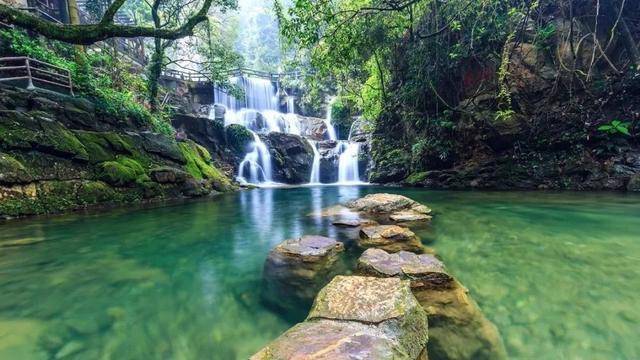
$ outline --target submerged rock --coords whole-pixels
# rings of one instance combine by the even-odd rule
[[[351,210],[376,216],[388,216],[391,220],[396,222],[417,221],[427,221],[431,219],[431,209],[407,197],[400,195],[383,193],[366,195],[365,197],[347,202],[345,206]]]
[[[447,273],[443,263],[432,255],[423,254],[419,255],[403,251],[391,254],[379,249],[367,249],[358,261],[358,270],[360,274],[385,278],[390,277],[410,280],[411,289],[417,299],[427,312],[430,324],[428,355],[430,360],[449,359],[506,359],[505,349],[497,329],[482,313],[477,304],[469,297],[468,292],[457,280]]]
[[[319,293],[306,321],[293,327],[252,357],[251,360],[292,359],[414,359],[423,358],[428,336],[427,318],[425,312],[411,293],[408,282],[395,278],[384,279],[372,277],[350,276],[337,276]]]
[[[310,305],[319,290],[330,281],[332,277],[344,270],[340,255],[344,250],[344,245],[340,242],[330,238],[312,235],[308,235],[300,238],[286,240],[274,248],[269,254],[265,263],[263,273],[265,287],[263,294],[264,299],[270,304],[284,310],[290,310],[299,308],[301,303]]]
[[[424,247],[417,235],[407,228],[394,225],[379,225],[375,226],[368,226],[361,228],[358,243],[362,248],[377,248],[385,250],[389,252],[408,251],[420,253],[424,252]]]

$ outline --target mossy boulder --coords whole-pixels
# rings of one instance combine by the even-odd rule
[[[33,180],[33,178],[28,170],[21,162],[17,160],[13,157],[8,154],[0,152],[0,183],[27,183]]]
[[[372,182],[386,183],[391,182],[398,182],[404,179],[408,175],[411,164],[411,152],[401,145],[395,146],[389,144],[387,139],[382,139],[378,137],[374,137],[372,141],[371,152],[373,163],[370,173],[369,180]]]
[[[178,146],[181,151],[182,155],[186,161],[185,168],[186,172],[190,174],[194,178],[198,180],[209,180],[217,190],[224,191],[231,189],[233,186],[230,181],[212,162],[211,157],[207,149],[199,145],[192,141],[186,141],[178,143]]]
[[[254,138],[250,131],[245,127],[241,125],[237,124],[229,124],[225,129],[225,133],[226,141],[229,147],[235,154],[239,156],[243,156],[247,153],[249,149],[249,145],[254,141]]]
[[[141,164],[134,159],[123,156],[118,156],[116,160],[112,161],[107,161],[100,164],[101,171],[100,174],[100,179],[112,185],[119,186],[124,186],[131,185],[137,182],[149,181],[149,177],[146,175],[145,170]]]

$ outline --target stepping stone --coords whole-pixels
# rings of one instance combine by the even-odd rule
[[[384,215],[389,217],[392,221],[399,222],[427,221],[431,220],[431,209],[405,196],[385,193],[369,194],[362,198],[350,201],[345,204],[346,207],[356,212],[375,215]]]
[[[377,248],[385,250],[389,252],[408,251],[419,253],[423,253],[425,250],[419,238],[408,228],[395,225],[380,225],[364,227],[360,230],[358,244],[364,248]]]
[[[344,245],[334,239],[315,235],[306,235],[300,238],[286,240],[271,250],[265,262],[263,273],[264,284],[263,299],[268,303],[286,311],[299,309],[301,303],[310,306],[318,291],[325,285],[337,274],[344,271],[344,265],[340,256],[344,250]]]
[[[328,360],[355,359],[371,360],[400,359],[424,359],[428,335],[427,315],[410,291],[409,282],[398,278],[383,278],[352,276],[336,276],[318,295],[306,321],[295,326],[253,356],[251,360],[296,359],[324,359]]]
[[[367,249],[358,260],[358,273],[367,276],[389,277],[409,280],[412,291],[427,313],[430,323],[428,354],[429,359],[506,359],[506,352],[497,328],[483,315],[479,307],[468,294],[468,290],[446,271],[443,263],[432,255],[426,254],[418,255],[403,251],[391,254],[379,249]]]

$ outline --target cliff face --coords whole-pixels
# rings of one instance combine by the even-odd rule
[[[129,118],[115,118],[97,111],[92,103],[82,99],[41,92],[32,92],[14,88],[0,87],[0,217],[53,213],[103,204],[138,202],[183,197],[196,197],[233,189],[234,185],[212,160],[208,150],[191,140],[177,141],[164,135],[151,132],[146,125]]]
[[[615,13],[601,15],[601,29],[596,35],[600,45],[593,43],[589,28],[595,8],[590,5],[582,6],[572,25],[567,13],[548,2],[541,2],[540,18],[522,23],[515,34],[492,44],[483,44],[485,56],[459,60],[452,67],[449,60],[439,63],[429,60],[429,47],[417,40],[407,40],[394,55],[394,70],[386,109],[377,121],[372,143],[373,164],[370,181],[440,188],[619,190],[638,190],[640,181],[640,72],[630,55],[623,36],[612,36],[607,19],[616,19]],[[415,58],[424,58],[422,71],[416,71]],[[610,130],[615,121],[624,124],[624,129]],[[640,41],[640,30],[631,28],[633,38]],[[437,72],[443,66],[449,66],[448,71]],[[599,50],[607,44],[604,56]],[[425,84],[417,90],[415,84]]]

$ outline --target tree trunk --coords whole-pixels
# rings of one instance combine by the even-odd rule
[[[164,55],[164,49],[162,45],[162,40],[158,38],[154,38],[154,52],[150,60],[149,66],[148,77],[149,101],[150,106],[151,110],[155,112],[158,108],[158,98],[159,86],[158,82],[161,75],[163,65]]]
[[[78,6],[76,0],[66,0],[67,4],[67,11],[69,19],[69,23],[72,25],[80,25],[80,19]],[[85,48],[81,45],[75,45],[76,52],[83,53]],[[76,60],[82,61],[81,56],[76,56]]]

